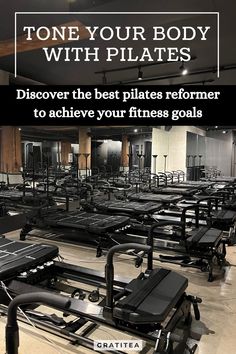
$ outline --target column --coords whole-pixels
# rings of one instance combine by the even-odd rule
[[[161,129],[156,128],[152,128],[152,154],[151,169],[152,173],[164,172],[164,165],[165,167],[164,159],[164,155],[168,155],[166,168],[168,171],[169,167],[169,132],[167,132]],[[154,157],[154,155],[158,155],[155,161]]]
[[[12,126],[2,126],[1,133],[1,155],[1,179],[6,182],[11,184],[15,184],[22,183],[22,179],[21,170],[22,164],[21,141],[21,134],[19,128]]]
[[[122,135],[122,140],[121,157],[121,165],[120,170],[123,171],[128,171],[129,169],[129,156],[128,158],[129,150],[129,145],[128,136],[126,135]]]
[[[0,85],[9,85],[9,73],[5,71],[1,70],[0,71]]]
[[[80,176],[81,175],[86,175],[86,158],[84,154],[89,154],[87,158],[87,175],[91,174],[90,173],[91,167],[91,137],[90,128],[86,127],[79,127],[79,166],[78,164]]]
[[[169,154],[168,158],[169,168],[170,171],[182,170],[186,173],[186,166],[187,144],[187,127],[185,126],[173,126],[171,130],[170,129],[169,150]]]
[[[71,147],[71,143],[67,141],[62,141],[61,144],[61,162],[62,166],[65,166],[63,167],[68,168],[69,166],[69,155],[72,151]]]

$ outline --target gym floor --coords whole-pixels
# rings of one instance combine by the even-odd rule
[[[201,319],[199,322],[193,321],[192,326],[192,336],[195,340],[190,341],[190,345],[194,344],[199,337],[197,354],[220,354],[224,353],[231,354],[235,354],[236,339],[235,335],[236,331],[236,247],[232,246],[227,248],[227,257],[228,265],[223,269],[217,269],[215,273],[215,280],[211,283],[207,283],[207,274],[194,269],[185,269],[175,265],[161,264],[166,268],[174,269],[189,279],[188,293],[202,298],[202,304],[200,305]],[[19,354],[41,354],[44,352],[48,354],[87,353],[93,352],[82,347],[74,346],[65,340],[33,328],[27,324],[20,324],[20,347]],[[105,257],[95,258],[95,249],[59,242],[60,254],[66,262],[103,271],[105,263]],[[142,269],[136,269],[130,257],[124,255],[120,255],[115,258],[115,273],[125,277],[136,277]],[[92,333],[91,338],[96,339],[128,339],[123,334],[103,328]],[[2,333],[0,341],[0,352],[4,354],[5,346],[4,339],[5,323],[5,319],[3,316],[0,320],[0,333]],[[5,236],[14,239],[18,239],[19,231],[14,231]],[[30,236],[29,241],[45,243],[47,241]],[[42,308],[50,313],[55,313],[55,311]],[[160,266],[160,262],[155,262],[156,266]],[[145,261],[142,267],[145,270]]]

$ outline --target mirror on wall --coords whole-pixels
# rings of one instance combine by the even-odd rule
[[[217,173],[224,175],[231,175],[231,162],[230,158],[224,158],[231,155],[232,144],[229,135],[228,140],[221,138],[210,137],[203,136],[189,132],[187,132],[186,164],[187,172],[187,179],[192,180],[198,180],[206,174]]]
[[[195,166],[197,162],[196,159],[196,158],[198,154],[198,135],[190,132],[187,132],[187,142],[186,161],[186,168]]]
[[[194,133],[188,132],[187,133],[187,142],[186,157],[187,179],[190,180],[198,180],[203,176],[203,172],[205,163],[206,151],[206,137]]]
[[[198,162],[197,160],[198,165],[203,167],[205,165],[206,161],[206,137],[199,135],[197,135],[198,145],[197,152],[198,158],[197,156]]]

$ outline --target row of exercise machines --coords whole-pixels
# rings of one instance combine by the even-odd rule
[[[213,281],[213,265],[216,260],[219,265],[224,266],[226,251],[226,245],[235,244],[235,225],[236,217],[234,195],[234,184],[227,182],[223,183],[224,189],[212,182],[201,181],[197,183],[187,182],[182,182],[155,189],[156,193],[152,190],[137,192],[135,186],[122,187],[119,179],[119,188],[116,180],[113,185],[104,180],[101,186],[102,193],[93,195],[81,202],[79,209],[73,210],[63,209],[52,207],[39,208],[33,213],[28,216],[28,220],[21,233],[21,240],[25,240],[28,233],[33,229],[48,229],[58,233],[63,240],[71,240],[96,246],[97,257],[101,256],[104,248],[108,248],[115,244],[121,244],[125,242],[137,242],[143,244],[152,243],[155,251],[163,251],[174,253],[174,255],[160,255],[156,258],[162,262],[176,263],[182,266],[198,268],[202,271],[208,272],[208,280]],[[142,261],[141,257],[137,256],[136,265],[140,265]]]
[[[221,266],[225,263],[226,245],[235,242],[232,230],[234,222],[234,181],[225,181],[223,189],[216,186],[217,181],[200,181],[198,185],[184,181],[172,184],[171,188],[196,189],[188,195],[161,193],[158,186],[155,194],[148,184],[148,190],[137,191],[137,184],[129,185],[123,176],[123,182],[121,179],[100,183],[99,193],[91,193],[91,185],[87,188],[89,192],[81,203],[79,209],[69,210],[69,202],[64,209],[46,202],[34,205],[26,216],[27,220],[20,235],[21,241],[16,241],[0,238],[1,313],[8,316],[6,331],[6,345],[8,354],[18,354],[18,345],[17,306],[24,305],[24,313],[38,327],[68,339],[72,342],[93,349],[93,341],[87,337],[98,326],[108,326],[145,340],[147,346],[151,346],[156,354],[194,352],[197,347],[189,348],[187,344],[191,321],[191,304],[196,320],[200,318],[198,307],[201,299],[186,294],[188,279],[176,273],[162,268],[153,269],[154,250],[174,251],[174,256],[158,256],[159,261],[173,262],[188,267],[194,267],[208,272],[208,280],[213,281],[213,264],[215,260]],[[59,256],[58,247],[41,244],[30,244],[23,241],[32,228],[48,229],[59,232],[63,240],[73,238],[79,243],[89,243],[96,246],[97,257],[102,254],[104,248],[108,249],[104,274],[96,271],[54,260]],[[147,257],[147,269],[135,279],[127,280],[114,276],[113,258],[116,252],[125,252],[134,257],[135,265],[140,266],[144,257]],[[66,315],[71,314],[75,319],[66,321],[66,317],[44,316],[36,311],[33,303],[43,303],[61,310]],[[104,292],[98,296],[89,296],[98,302],[93,304],[84,300],[86,292],[82,285],[95,288],[90,294],[97,295],[96,291],[98,287]],[[230,212],[232,217],[227,216],[227,231],[226,224],[219,226],[219,213],[226,214]],[[77,283],[72,287],[65,284],[69,280]],[[143,182],[138,184],[139,189],[147,186]],[[24,316],[18,312],[18,317],[24,321]]]
[[[91,194],[91,183],[88,189],[90,196],[84,200],[82,210],[69,211],[69,198],[67,198],[67,207],[65,211],[54,207],[50,207],[54,198],[46,199],[45,203],[44,195],[38,196],[34,199],[41,202],[34,212],[28,215],[28,220],[21,233],[21,239],[24,240],[27,234],[32,228],[57,229],[63,234],[64,238],[75,238],[79,241],[85,241],[97,245],[97,256],[101,255],[103,246],[108,247],[115,243],[131,241],[146,243],[150,228],[154,222],[165,223],[161,228],[159,223],[153,231],[154,247],[158,250],[165,249],[184,254],[181,260],[181,254],[176,257],[158,257],[163,261],[174,261],[183,266],[196,266],[202,270],[209,270],[209,281],[213,280],[212,267],[212,260],[216,258],[219,264],[225,259],[226,249],[224,245],[234,243],[235,233],[234,183],[230,181],[224,182],[223,186],[212,181],[184,182],[168,184],[164,187],[155,187],[142,192],[137,192],[137,183],[133,186],[124,181],[112,179],[112,184],[106,181],[100,181],[100,187],[103,193]],[[200,254],[194,262],[189,255],[193,257],[200,243],[202,248],[209,247],[211,256],[206,259]],[[18,191],[13,199],[14,203],[23,193]],[[186,226],[192,226],[194,219],[196,227],[186,231]],[[118,190],[119,194],[116,200],[112,194]],[[5,191],[5,199],[9,198],[9,191]],[[166,230],[166,226],[172,226],[172,230]],[[215,237],[209,237],[210,233],[214,233]],[[146,189],[145,185],[140,188]],[[82,185],[86,190],[86,185]],[[14,191],[10,191],[11,196]],[[32,196],[27,197],[31,200]],[[195,213],[191,213],[192,209]]]

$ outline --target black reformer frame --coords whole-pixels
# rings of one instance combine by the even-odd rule
[[[223,238],[222,231],[207,226],[203,227],[199,227],[199,210],[200,204],[184,207],[181,216],[181,223],[168,221],[156,223],[155,240],[153,244],[155,251],[165,251],[180,254],[177,256],[161,256],[156,260],[172,262],[182,266],[198,268],[202,271],[208,271],[209,275],[208,280],[213,281],[213,260],[216,256],[218,263],[221,267],[224,263],[226,254],[225,240]],[[51,215],[46,213],[46,217],[40,216],[41,224],[33,219],[31,224],[27,222],[20,235],[21,240],[25,240],[26,236],[33,228],[44,227],[48,224],[50,228],[62,233],[62,240],[72,240],[81,243],[96,245],[97,251],[97,257],[100,257],[104,248],[108,249],[117,243],[135,242],[145,245],[150,228],[153,229],[149,220],[147,224],[137,222],[125,216],[113,215],[114,216],[92,213],[88,213],[80,211],[55,213],[52,208]],[[191,232],[185,233],[187,210],[195,210],[195,224]],[[163,227],[169,225],[181,227],[181,232],[167,230]],[[137,267],[141,265],[142,259],[137,258]]]
[[[162,227],[169,226],[179,227],[181,230],[181,239],[179,248],[175,247],[171,249],[169,247],[157,246],[161,250],[172,251],[180,255],[159,255],[158,259],[162,262],[171,263],[179,265],[182,267],[187,267],[199,269],[203,272],[208,272],[208,281],[211,282],[214,280],[213,271],[213,262],[215,257],[220,267],[224,264],[226,252],[225,247],[225,243],[221,243],[221,239],[219,236],[215,238],[210,229],[199,235],[186,235],[184,222],[172,221],[162,221],[154,224],[150,228],[147,240],[147,244],[154,248],[154,240],[157,239],[162,238]]]
[[[201,317],[197,306],[201,299],[185,294],[188,283],[186,278],[174,272],[163,269],[153,269],[151,251],[151,246],[132,243],[113,247],[108,251],[105,274],[85,268],[60,262],[55,262],[54,258],[59,253],[57,247],[46,245],[33,245],[1,238],[0,243],[1,252],[5,252],[6,258],[1,260],[0,278],[1,282],[0,299],[2,303],[10,306],[8,312],[1,304],[0,309],[3,314],[9,315],[6,328],[7,354],[18,354],[18,345],[17,306],[31,304],[30,308],[26,306],[22,307],[30,320],[37,327],[60,336],[84,347],[93,348],[93,341],[86,336],[101,324],[143,339],[154,348],[154,354],[182,354],[186,348],[193,354],[197,345],[190,349],[186,343],[189,333],[191,321],[191,303],[194,310],[195,317],[198,321]],[[114,278],[113,257],[116,252],[130,250],[148,252],[148,268],[135,279],[130,281]],[[97,304],[88,303],[80,298],[71,296],[60,295],[61,286],[61,279],[72,280],[81,284],[89,284],[104,289],[106,293]],[[48,304],[76,317],[77,319],[67,323],[62,319],[45,314],[40,315],[31,308],[35,302]],[[75,333],[86,324],[89,324],[88,329],[81,334]],[[14,299],[10,304],[5,292],[5,287]],[[20,312],[18,316],[20,320],[26,321],[25,317]],[[10,249],[18,256],[14,258]]]

